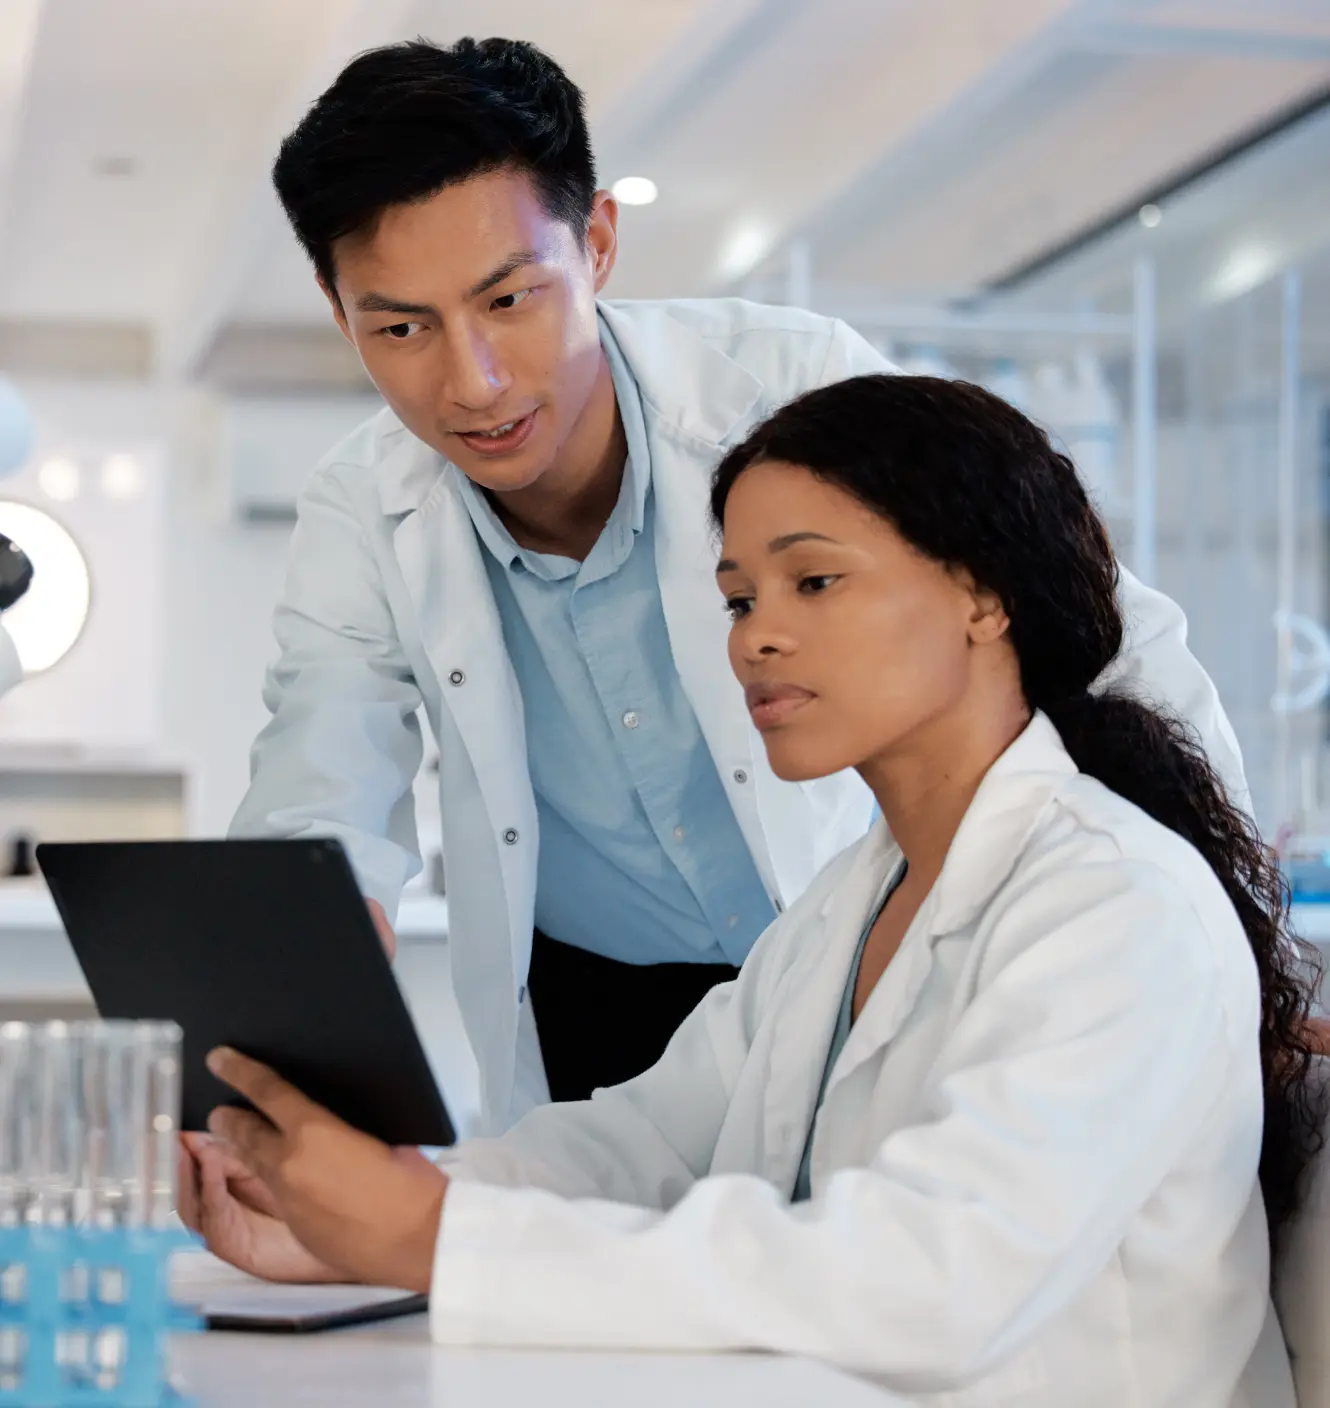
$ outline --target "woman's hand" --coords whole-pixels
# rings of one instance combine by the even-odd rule
[[[447,1178],[415,1148],[392,1148],[353,1129],[301,1094],[264,1065],[223,1047],[208,1057],[212,1072],[248,1098],[262,1115],[222,1106],[209,1119],[209,1130],[230,1148],[212,1156],[213,1141],[190,1153],[199,1166],[198,1202],[188,1208],[182,1195],[182,1217],[202,1232],[213,1252],[248,1271],[279,1280],[349,1280],[428,1292]]]
[[[179,1214],[187,1226],[201,1235],[212,1252],[239,1269],[272,1281],[311,1283],[346,1281],[347,1277],[306,1251],[284,1223],[266,1186],[225,1143],[206,1134],[183,1134],[179,1174]]]

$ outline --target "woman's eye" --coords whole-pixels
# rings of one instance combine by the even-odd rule
[[[524,289],[516,292],[500,296],[494,300],[494,307],[503,311],[510,310],[526,300],[532,294],[532,289]]]
[[[802,578],[799,584],[799,590],[807,594],[816,594],[825,590],[838,579],[833,575],[815,575]]]
[[[751,608],[751,598],[743,597],[731,597],[726,600],[725,609],[731,620],[736,621],[747,614]]]
[[[390,325],[381,330],[382,334],[392,340],[405,340],[413,335],[415,331],[422,329],[424,324],[418,322],[404,322]]]

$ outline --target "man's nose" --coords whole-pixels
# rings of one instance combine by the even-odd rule
[[[460,328],[454,330],[448,341],[445,353],[447,360],[446,387],[449,398],[462,408],[474,411],[483,411],[494,405],[508,389],[511,380],[492,346],[485,337],[472,330]]]

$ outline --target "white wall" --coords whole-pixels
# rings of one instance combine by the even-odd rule
[[[134,752],[146,760],[179,763],[189,776],[187,829],[202,836],[222,833],[247,782],[248,745],[266,717],[260,695],[263,672],[273,652],[269,615],[281,585],[289,530],[280,525],[231,523],[217,450],[218,402],[209,393],[127,385],[33,381],[21,385],[38,422],[41,444],[32,470],[0,488],[50,509],[76,533],[93,568],[95,601],[86,634],[60,666],[13,691],[0,715],[0,743],[66,743],[96,752]],[[150,495],[130,513],[128,506],[105,506],[90,494],[67,506],[44,503],[34,470],[42,454],[73,447],[88,463],[117,448],[141,452],[154,472]]]

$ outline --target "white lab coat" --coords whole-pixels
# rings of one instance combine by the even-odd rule
[[[434,1338],[449,1343],[709,1351],[759,1349],[827,1359],[929,1405],[1013,1404],[1025,1408],[1292,1408],[1288,1366],[1269,1301],[1267,1227],[1256,1177],[1263,1119],[1258,975],[1244,932],[1217,879],[1190,845],[1075,768],[1053,726],[1040,714],[980,785],[938,879],[849,1035],[815,1124],[810,1203],[788,1203],[814,1110],[826,1053],[859,936],[900,857],[883,825],[838,859],[762,937],[736,981],[708,994],[651,1072],[584,1102],[537,1109],[502,1138],[462,1145],[445,1159],[452,1174],[436,1254],[431,1310]]]
[[[525,986],[532,935],[538,840],[536,810],[526,758],[523,707],[476,536],[458,488],[459,471],[383,412],[328,455],[301,498],[284,593],[273,624],[282,651],[264,691],[273,718],[254,746],[253,782],[234,823],[234,834],[332,834],[344,840],[366,892],[394,913],[401,886],[417,866],[411,788],[422,757],[415,713],[422,703],[439,745],[443,863],[448,878],[450,960],[457,997],[480,1073],[485,1128],[495,1132],[546,1097],[542,1079],[514,1088],[519,1033],[538,1072]],[[799,311],[715,300],[602,304],[602,310],[641,388],[656,500],[656,554],[664,614],[680,676],[764,885],[778,906],[791,904],[830,858],[865,833],[873,804],[866,788],[853,773],[796,785],[773,775],[726,659],[727,622],[713,576],[717,545],[707,514],[710,475],[725,450],[775,408],[810,387],[891,367],[845,324]],[[1132,634],[1114,677],[1134,680],[1192,720],[1221,770],[1241,788],[1241,758],[1211,682],[1185,647],[1185,620],[1175,604],[1124,575],[1123,596]]]

